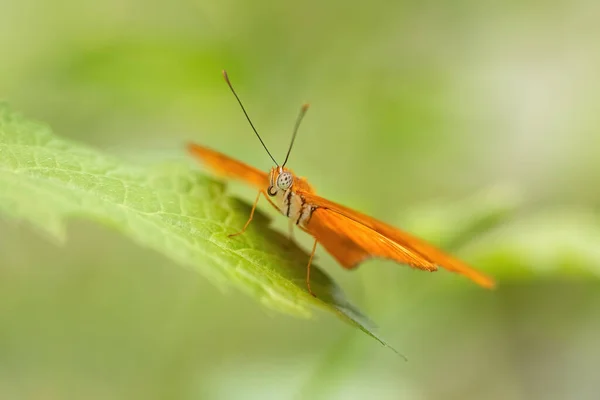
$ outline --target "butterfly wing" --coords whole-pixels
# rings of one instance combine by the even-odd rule
[[[368,258],[365,254],[371,251],[371,257],[382,257],[423,269],[431,269],[426,263],[440,266],[450,271],[464,275],[480,285],[490,288],[495,285],[492,279],[472,268],[463,262],[443,252],[432,245],[408,233],[377,220],[371,217],[308,192],[299,192],[306,202],[317,207],[307,225],[306,230],[315,236],[332,255],[345,266],[340,259],[345,260],[345,252],[352,254],[356,252],[353,248],[360,248],[364,258],[355,257],[356,264]],[[386,253],[385,249],[392,249],[386,243],[391,242],[398,247],[404,249],[404,253],[399,253],[395,250]],[[337,234],[343,237],[338,239],[328,238]],[[328,249],[327,240],[331,243]],[[321,242],[321,238],[325,238],[325,242]]]
[[[438,270],[436,264],[408,248],[404,247],[366,226],[343,215],[326,208],[316,208],[303,228],[314,237],[344,268],[351,269],[356,267],[362,262],[370,258],[380,258],[391,259],[397,262],[410,265],[417,268],[432,271]]]
[[[240,180],[254,186],[260,190],[265,190],[269,185],[269,175],[265,172],[229,157],[221,153],[200,145],[190,143],[187,150],[193,155],[198,158],[217,174],[225,178],[235,179]]]

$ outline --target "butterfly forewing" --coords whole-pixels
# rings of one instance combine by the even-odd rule
[[[366,250],[370,248],[380,251],[381,249],[364,245],[371,243],[372,239],[381,237],[393,242],[405,250],[407,254],[414,255],[413,260],[421,259],[434,265],[440,266],[450,271],[464,275],[484,287],[494,287],[494,282],[490,278],[470,267],[460,260],[446,254],[432,245],[405,232],[366,215],[308,192],[298,192],[305,202],[318,208],[312,213],[319,215],[318,210],[326,210],[330,213],[337,214],[338,219],[321,212],[322,217],[314,220],[314,214],[305,228],[311,233],[313,221],[320,225],[315,230],[325,232],[325,228],[320,226],[330,224],[329,230],[339,233],[346,231],[340,230],[344,225],[357,231],[345,236],[352,238],[354,245]],[[408,264],[419,268],[428,269],[417,262],[410,262],[398,259],[397,252],[390,252],[385,258]],[[338,252],[342,251],[335,243],[332,247]],[[357,225],[363,227],[358,230]],[[349,221],[355,222],[352,225]],[[321,242],[321,238],[316,238]],[[324,247],[328,247],[323,243]]]
[[[206,147],[191,143],[188,147],[189,152],[200,159],[217,174],[225,178],[236,179],[247,183],[262,191],[266,189],[269,185],[269,177],[267,173],[229,157],[219,152],[210,149]]]
[[[432,271],[437,269],[436,265],[426,258],[408,248],[402,246],[364,225],[326,208],[316,208],[303,228],[310,234],[344,267],[350,269],[356,267],[362,262],[370,258],[379,258],[390,259],[403,264],[407,264],[417,268]]]

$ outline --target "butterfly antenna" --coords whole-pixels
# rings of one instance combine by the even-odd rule
[[[239,104],[251,127],[269,156],[278,167],[279,165],[269,151],[256,129],[253,124],[240,99],[233,87],[228,77],[227,73],[224,69],[222,72],[223,76],[231,91],[235,97]]]
[[[284,161],[282,165],[282,167],[286,165],[297,134],[300,125],[305,115],[308,110],[310,105],[308,104],[304,104],[301,109],[299,114],[296,120],[291,141]]]

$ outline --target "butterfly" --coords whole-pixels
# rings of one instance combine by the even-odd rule
[[[277,163],[255,128],[239,97],[233,87],[226,72],[222,71],[224,78],[254,132],[275,165],[267,173],[207,147],[191,143],[188,146],[189,152],[200,160],[217,175],[224,178],[240,180],[254,187],[258,192],[248,219],[240,231],[228,236],[233,237],[244,233],[251,222],[259,200],[263,197],[282,214],[289,218],[291,228],[296,226],[313,237],[314,241],[307,265],[306,284],[308,292],[314,296],[310,286],[310,268],[318,243],[344,268],[353,269],[366,260],[373,258],[385,259],[426,271],[436,271],[439,266],[456,273],[462,274],[483,287],[490,288],[495,286],[494,281],[489,277],[421,239],[406,232],[367,215],[319,196],[305,178],[297,176],[292,170],[286,167],[300,124],[309,107],[308,104],[303,105],[295,123],[290,145],[283,164]]]

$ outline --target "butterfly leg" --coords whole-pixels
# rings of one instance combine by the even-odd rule
[[[245,224],[241,231],[238,232],[233,234],[229,234],[228,237],[233,237],[244,233],[249,225],[253,218],[254,213],[257,206],[257,204],[261,195],[262,191],[259,191],[257,196],[254,202],[249,218]]]
[[[310,284],[310,270],[313,257],[316,251],[317,244],[317,240],[315,240],[309,259],[308,263],[307,268],[306,282],[308,291],[313,297],[317,296],[312,292]]]

